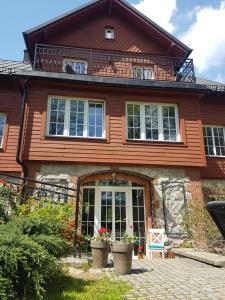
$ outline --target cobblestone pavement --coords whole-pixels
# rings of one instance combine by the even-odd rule
[[[225,300],[225,268],[216,268],[190,259],[182,258],[178,258],[174,259],[133,260],[132,274],[120,277],[131,284],[132,288],[126,296],[127,300],[139,299],[170,300],[176,299],[189,300],[206,300],[210,299],[217,300]]]

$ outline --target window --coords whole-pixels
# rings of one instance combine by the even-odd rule
[[[225,156],[225,128],[223,127],[206,126],[204,127],[203,128],[203,132],[205,148],[205,152],[207,156]]]
[[[2,113],[0,113],[0,148],[2,148],[3,144],[4,128],[5,127],[6,115]]]
[[[53,97],[49,99],[48,108],[47,135],[56,136],[83,137],[104,138],[104,103],[86,100],[76,99],[66,99],[59,97]]]
[[[115,38],[115,34],[114,29],[115,28],[107,27],[105,29],[105,38],[108,39],[113,40]]]
[[[154,79],[153,72],[153,68],[149,66],[143,66],[145,67],[139,66],[133,66],[132,69],[132,75],[133,79]]]
[[[127,103],[127,138],[130,139],[160,141],[180,141],[178,122],[178,113],[176,105],[141,104]]]
[[[82,60],[66,59],[63,62],[63,71],[69,74],[79,74],[83,75],[87,74],[87,61]]]

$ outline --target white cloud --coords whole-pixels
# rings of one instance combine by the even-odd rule
[[[171,20],[171,19],[173,15],[176,11],[176,0],[141,0],[138,4],[134,5],[134,6],[144,14],[151,19],[156,23],[169,32],[171,32],[174,30],[174,26]]]
[[[192,57],[193,57],[195,66],[199,73],[203,73],[210,69],[214,67],[218,67],[222,66],[225,62],[225,1],[221,1],[219,8],[214,8],[210,6],[196,9],[196,20],[184,34],[180,38],[183,42],[193,49]]]

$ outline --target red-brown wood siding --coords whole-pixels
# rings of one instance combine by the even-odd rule
[[[89,48],[93,48],[109,50],[120,51],[143,52],[161,55],[170,55],[169,51],[170,49],[162,46],[159,41],[148,35],[139,29],[133,24],[116,15],[101,14],[94,17],[95,18],[90,18],[79,24],[75,24],[73,27],[65,29],[60,27],[55,35],[47,35],[45,42],[47,44]],[[106,25],[115,28],[115,40],[106,40],[104,36]]]
[[[201,131],[201,125],[198,114],[198,100],[193,95],[177,94],[170,95],[169,93],[165,94],[148,91],[144,92],[126,89],[112,89],[79,88],[75,86],[64,86],[52,87],[42,84],[30,88],[28,101],[29,115],[27,123],[27,129],[25,145],[23,152],[23,156],[25,160],[46,161],[56,161],[76,163],[126,164],[143,165],[180,166],[204,166],[204,161]],[[51,137],[45,138],[44,133],[45,119],[48,94],[62,96],[104,99],[106,104],[107,140],[101,141],[84,139]],[[126,142],[125,137],[125,120],[124,113],[126,100],[159,102],[178,103],[179,109],[182,138],[184,137],[184,143],[130,142]]]
[[[0,172],[20,172],[21,170],[20,166],[16,162],[16,151],[18,139],[19,126],[20,120],[20,108],[21,98],[20,93],[18,89],[13,81],[1,80],[0,87],[0,112],[6,113],[6,124],[4,132],[3,147],[0,151]]]
[[[209,96],[206,98],[202,99],[200,103],[201,107],[201,114],[203,125],[213,125],[224,126],[225,128],[225,99],[219,98],[219,100],[217,96]],[[207,157],[206,162],[207,160],[207,167],[203,168],[202,167],[201,174],[204,179],[205,178],[225,178],[225,158],[213,157]]]

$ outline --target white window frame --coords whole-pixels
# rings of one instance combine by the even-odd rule
[[[148,102],[143,102],[127,101],[126,104],[126,139],[130,141],[141,141],[141,140],[153,142],[163,142],[168,143],[166,142],[173,143],[179,142],[181,141],[179,127],[179,119],[178,108],[177,104],[172,104]],[[159,139],[155,140],[146,138],[145,121],[145,107],[146,105],[157,106],[158,108],[158,123]],[[127,108],[128,104],[140,105],[140,139],[136,139],[128,138],[128,113]],[[162,107],[175,107],[175,116],[176,130],[177,136],[176,140],[166,140],[164,139],[163,126],[163,116]]]
[[[150,66],[146,65],[142,66],[143,65],[133,65],[132,68],[132,78],[134,79],[149,80],[153,80],[154,78],[154,70],[153,66],[149,65]],[[145,71],[147,70],[151,70],[151,78],[145,78]],[[134,76],[137,71],[137,69],[141,69],[139,70],[143,73],[142,74],[141,78],[136,77]]]
[[[225,142],[225,126],[217,125],[203,125],[203,128],[210,128],[211,130],[213,143],[213,150],[214,154],[213,155],[207,154],[206,153],[204,154],[208,157],[217,157],[222,158],[220,157],[225,157],[225,155],[220,155],[216,154],[216,149],[215,140],[214,131],[211,129],[216,128],[220,128],[223,129],[224,139]],[[203,132],[203,138],[205,137]],[[204,142],[204,147],[206,146]]]
[[[86,60],[69,58],[65,58],[64,60],[63,58],[63,72],[66,72],[66,66],[68,62],[71,63],[84,63],[85,65],[85,69],[84,73],[76,73],[74,69],[74,74],[77,75],[87,75],[87,72],[88,64]]]
[[[115,38],[115,31],[113,27],[107,26],[109,27],[105,27],[105,39],[108,40],[114,40]],[[108,35],[109,33],[109,37]]]
[[[76,138],[74,139],[81,138],[100,139],[104,139],[106,135],[105,124],[105,101],[101,99],[92,99],[72,97],[66,97],[60,96],[52,95],[48,97],[47,112],[46,128],[46,132],[45,135],[49,137],[70,138]],[[65,106],[64,127],[64,134],[62,135],[55,135],[49,134],[50,117],[51,107],[51,101],[52,99],[63,100],[65,100]],[[71,100],[83,101],[84,103],[84,125],[83,136],[73,136],[69,135],[70,114]],[[102,125],[102,137],[93,137],[88,135],[88,126],[89,128],[88,119],[88,115],[89,103],[102,104],[103,108]]]
[[[0,116],[4,116],[4,120],[3,129],[2,137],[0,143],[0,149],[4,148],[3,147],[4,136],[6,121],[6,113],[0,113]]]

